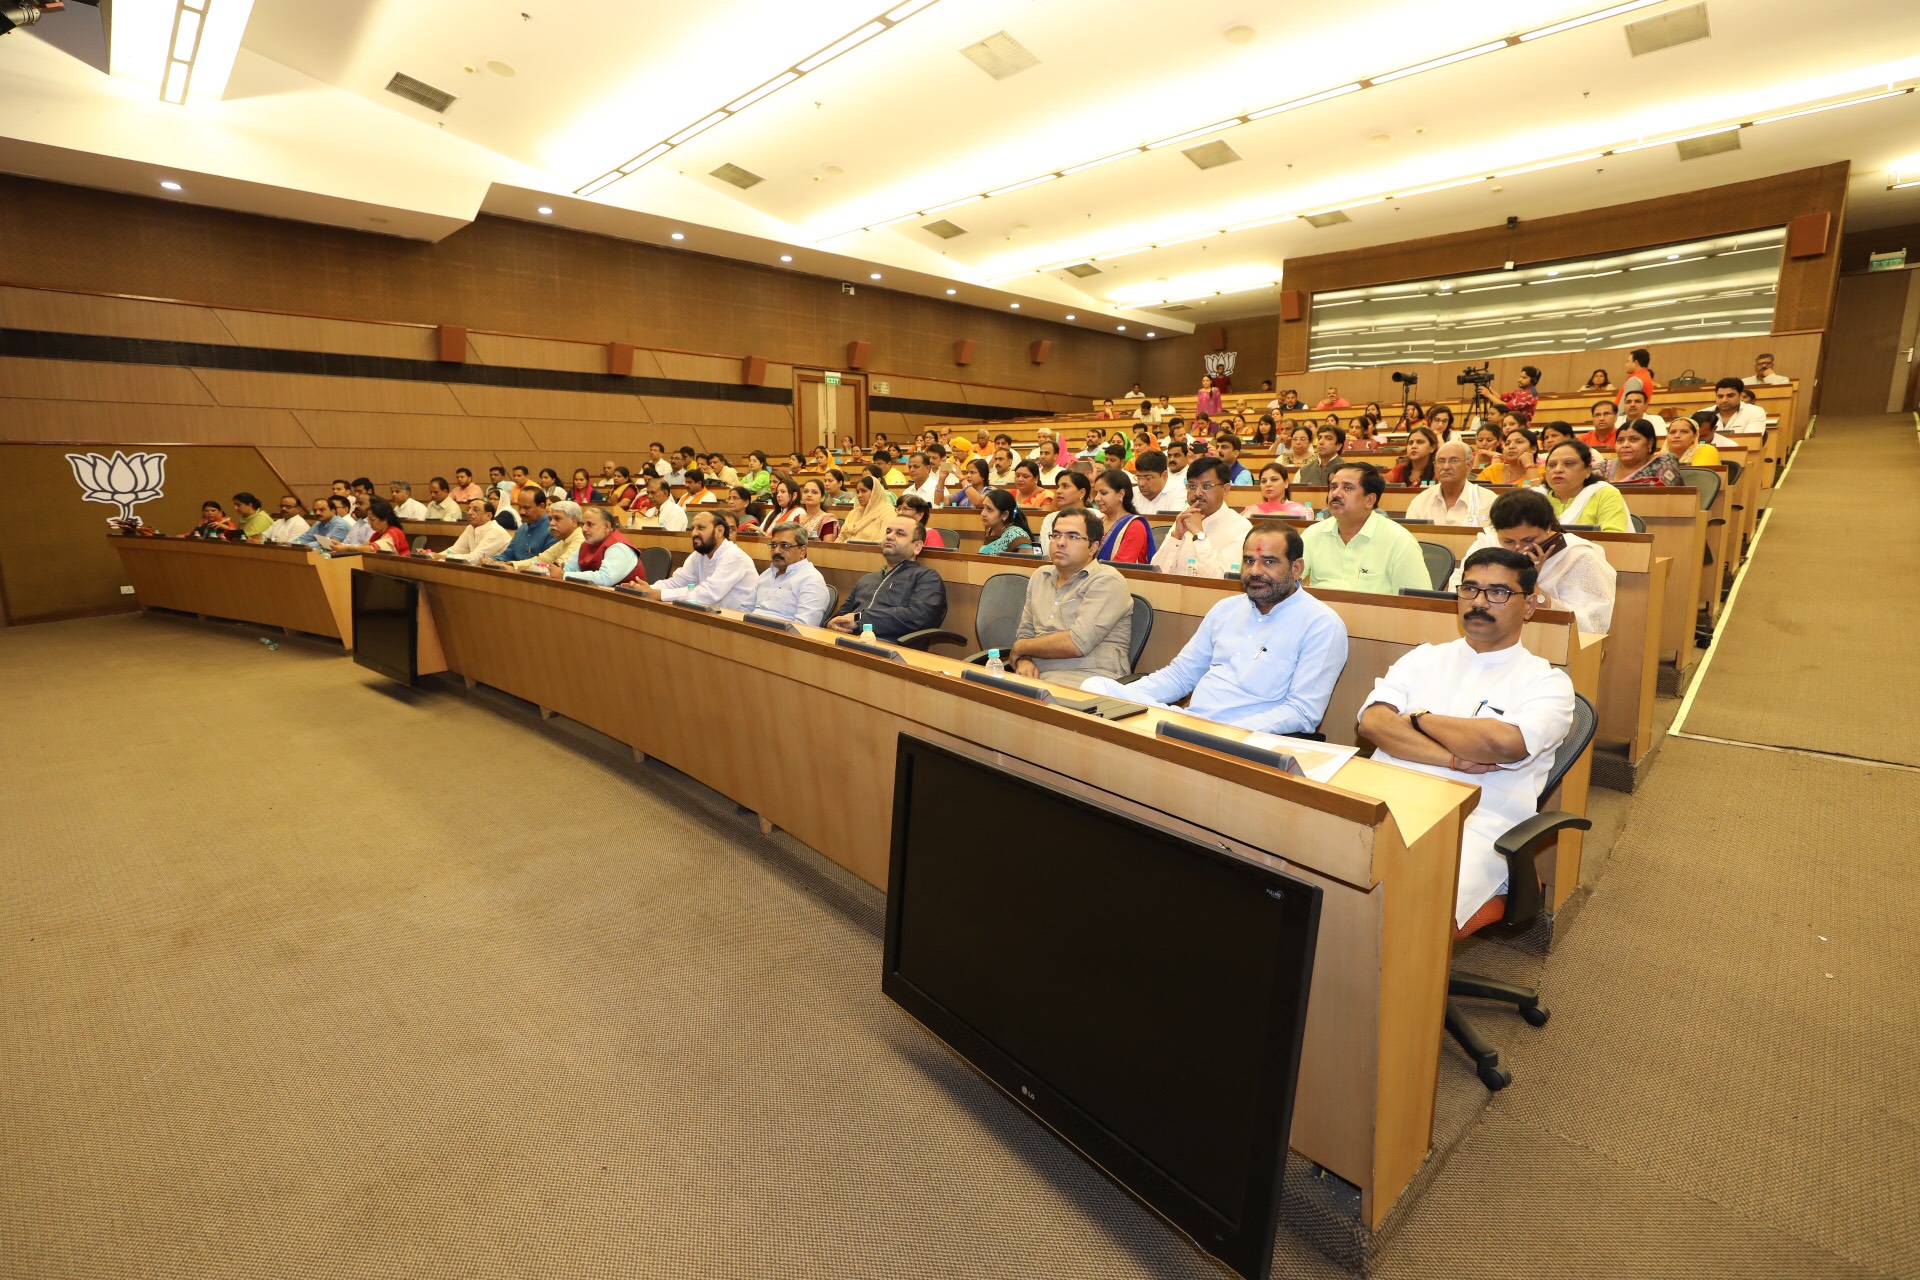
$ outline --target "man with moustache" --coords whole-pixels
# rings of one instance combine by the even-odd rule
[[[693,516],[690,532],[693,551],[670,577],[649,585],[662,601],[679,601],[745,612],[752,607],[756,583],[756,565],[748,554],[731,541],[729,525],[720,513],[704,510]]]
[[[1484,548],[1468,555],[1458,586],[1461,639],[1410,649],[1377,681],[1358,717],[1359,732],[1377,746],[1372,759],[1481,787],[1480,799],[1463,830],[1455,919],[1462,931],[1507,887],[1506,860],[1495,850],[1494,841],[1534,814],[1556,750],[1571,729],[1575,694],[1568,675],[1519,646],[1520,629],[1533,612],[1537,570],[1529,557],[1505,548]]]
[[[1252,527],[1241,548],[1242,596],[1226,598],[1210,609],[1194,635],[1169,665],[1128,686],[1098,675],[1081,685],[1084,692],[1167,706],[1185,696],[1187,713],[1253,730],[1284,734],[1316,731],[1348,655],[1348,634],[1335,611],[1300,587],[1304,565],[1301,535],[1285,523],[1263,522]]]
[[[1179,576],[1222,578],[1239,570],[1241,549],[1251,526],[1247,518],[1224,503],[1229,492],[1226,465],[1218,458],[1201,457],[1187,466],[1189,505],[1174,522],[1150,563],[1158,571]]]
[[[1309,579],[1316,588],[1395,594],[1405,588],[1432,589],[1433,583],[1417,541],[1405,528],[1376,511],[1386,483],[1377,468],[1365,462],[1342,462],[1328,477],[1327,517],[1308,529],[1304,540]]]
[[[810,560],[807,547],[809,534],[805,526],[797,523],[784,523],[774,526],[768,534],[771,566],[759,575],[751,605],[751,612],[785,619],[806,626],[822,626],[830,600],[830,590],[819,570]]]

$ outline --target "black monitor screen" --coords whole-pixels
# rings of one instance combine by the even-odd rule
[[[1318,887],[924,741],[902,735],[898,753],[884,991],[1140,1199],[1244,1275],[1265,1275],[1269,1262],[1319,913]],[[960,820],[956,805],[968,814],[992,815],[987,823]]]
[[[354,659],[359,665],[409,685],[417,680],[416,644],[418,583],[361,569],[350,576],[354,635]]]

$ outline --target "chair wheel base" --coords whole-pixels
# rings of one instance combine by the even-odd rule
[[[1483,1084],[1490,1092],[1498,1092],[1512,1083],[1511,1073],[1503,1067],[1496,1064],[1479,1066],[1476,1073]]]
[[[1548,1023],[1550,1016],[1550,1012],[1542,1007],[1536,1005],[1529,1007],[1521,1007],[1520,1013],[1524,1020],[1533,1027],[1542,1027]]]

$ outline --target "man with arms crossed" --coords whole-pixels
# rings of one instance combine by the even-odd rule
[[[1571,730],[1575,692],[1566,674],[1519,646],[1520,629],[1536,609],[1529,598],[1536,584],[1536,568],[1526,556],[1501,548],[1484,548],[1469,555],[1458,586],[1461,639],[1409,650],[1377,681],[1358,718],[1359,731],[1378,747],[1372,759],[1481,787],[1480,801],[1463,829],[1455,919],[1461,929],[1507,886],[1507,868],[1493,841],[1537,811],[1540,790],[1551,768],[1555,751]]]
[[[1096,558],[1105,530],[1101,516],[1080,506],[1055,512],[1048,540],[1051,563],[1032,574],[1009,658],[1018,675],[1075,687],[1094,676],[1117,678],[1129,673],[1133,602],[1125,580],[1119,572]]]
[[[1284,734],[1316,731],[1348,655],[1348,632],[1336,612],[1300,588],[1303,565],[1300,533],[1277,521],[1253,526],[1242,547],[1242,597],[1229,597],[1210,608],[1197,631],[1169,666],[1127,686],[1100,676],[1085,681],[1082,691],[1165,706],[1188,696],[1187,713],[1252,730]]]

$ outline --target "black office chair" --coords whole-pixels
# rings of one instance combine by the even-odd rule
[[[822,625],[836,613],[838,604],[840,600],[840,593],[838,588],[832,584],[827,583],[828,599],[825,612],[822,616]]]
[[[1447,546],[1426,541],[1420,541],[1419,546],[1433,586],[1437,589],[1445,588],[1451,579],[1457,559]]]
[[[1721,482],[1719,473],[1711,469],[1683,466],[1678,468],[1683,483],[1697,488],[1701,510],[1710,510],[1719,493]]]
[[[986,649],[999,648],[1004,653],[1011,647],[1018,625],[1028,580],[1027,575],[1019,573],[1001,573],[992,575],[982,586],[976,612],[976,632],[981,651],[967,657],[968,662],[984,662]],[[929,628],[904,635],[895,643],[927,652],[934,644],[951,645],[965,649],[971,642],[970,638],[951,630]]]
[[[1591,820],[1567,812],[1542,810],[1495,840],[1495,849],[1507,862],[1509,883],[1502,914],[1482,923],[1476,930],[1500,923],[1506,932],[1520,932],[1539,916],[1545,900],[1536,864],[1539,855],[1553,848],[1562,829],[1590,830]],[[1452,969],[1449,975],[1445,1028],[1475,1062],[1478,1076],[1489,1090],[1496,1091],[1511,1083],[1511,1073],[1499,1064],[1498,1053],[1466,1016],[1466,1011],[1453,996],[1496,1000],[1515,1005],[1523,1018],[1532,1026],[1545,1026],[1550,1014],[1540,1004],[1539,991]],[[1594,705],[1577,693],[1570,730],[1555,755],[1551,770],[1538,801],[1543,805],[1590,744],[1598,724]]]
[[[1637,533],[1645,533],[1646,529],[1644,520],[1636,514],[1630,512],[1629,517],[1631,530]]]
[[[673,570],[671,554],[664,547],[654,546],[646,546],[639,549],[639,554],[644,576],[648,583],[660,581],[671,576]]]
[[[961,535],[959,529],[939,527],[932,530],[940,536],[942,543],[942,550],[957,551],[962,549]]]
[[[1135,671],[1151,633],[1155,618],[1153,606],[1139,594],[1133,594],[1131,626],[1129,645],[1129,672]]]

